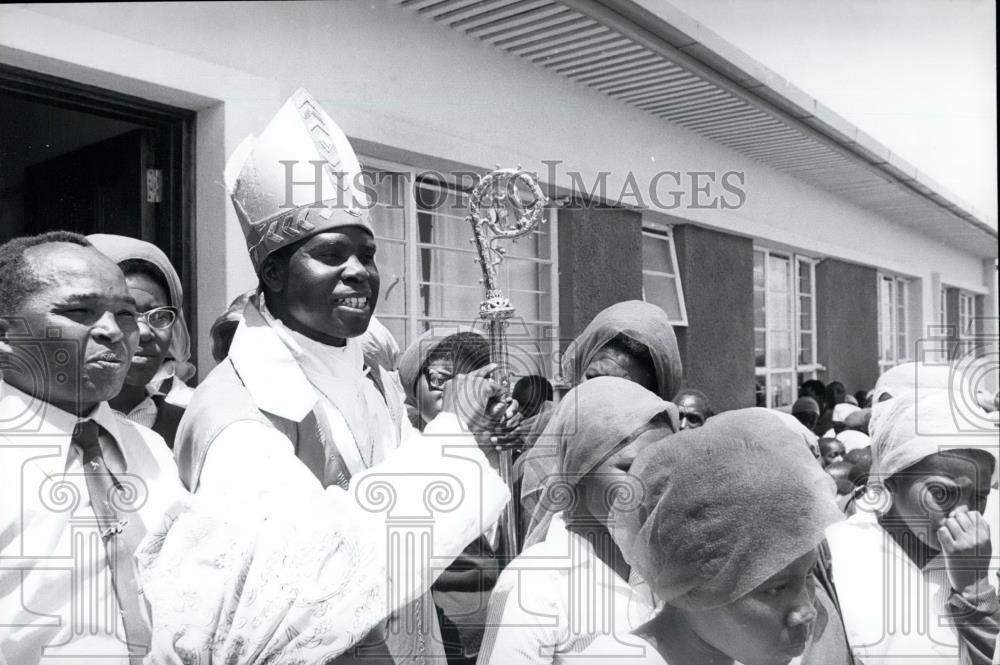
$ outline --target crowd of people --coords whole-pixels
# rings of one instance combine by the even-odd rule
[[[687,665],[996,664],[1000,617],[997,536],[998,447],[996,395],[974,405],[986,426],[970,430],[954,418],[954,389],[948,364],[909,363],[887,370],[872,389],[850,395],[841,382],[804,381],[789,411],[756,407],[713,412],[712,396],[686,383],[675,333],[662,309],[642,301],[619,302],[601,311],[566,348],[558,385],[541,375],[522,376],[505,390],[490,339],[474,330],[429,329],[403,349],[374,315],[379,293],[375,232],[367,215],[308,199],[288,208],[267,190],[287,159],[333,161],[351,173],[361,169],[347,139],[305,91],[298,91],[259,136],[239,146],[225,177],[260,284],[235,300],[210,328],[216,368],[196,382],[180,277],[165,255],[149,242],[114,235],[55,232],[8,241],[0,254],[0,664],[81,663],[441,663],[446,665],[589,662]],[[508,505],[517,519],[500,519]]]

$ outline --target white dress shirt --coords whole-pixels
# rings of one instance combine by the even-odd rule
[[[104,546],[95,523],[79,451],[70,441],[77,417],[0,381],[0,665],[23,665],[96,662],[109,665],[128,665],[123,626],[111,579]],[[102,402],[89,416],[111,434],[119,445],[119,450],[102,450],[111,467],[126,470],[117,476],[123,484],[133,483],[139,492],[137,517],[147,529],[157,528],[168,510],[187,495],[178,477],[171,453],[157,433],[132,423]]]

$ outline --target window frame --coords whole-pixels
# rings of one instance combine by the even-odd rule
[[[466,326],[477,320],[479,310],[472,312],[462,321],[432,316],[424,316],[416,305],[421,301],[420,291],[423,281],[418,269],[421,250],[457,251],[454,247],[419,241],[419,216],[421,212],[417,204],[418,187],[426,187],[448,189],[469,193],[459,183],[447,178],[448,174],[428,168],[422,169],[407,164],[361,154],[359,158],[363,170],[382,171],[401,174],[405,183],[403,190],[403,238],[376,235],[377,242],[389,241],[403,246],[404,264],[401,271],[406,285],[403,315],[374,313],[381,320],[400,320],[404,322],[404,337],[398,341],[404,350],[430,324]],[[549,236],[549,257],[522,259],[548,267],[549,294],[548,320],[524,320],[525,325],[533,325],[550,332],[551,338],[546,342],[558,349],[559,331],[559,274],[558,251],[558,216],[556,206],[546,208],[545,231]],[[417,182],[422,173],[447,177],[441,184]],[[550,353],[549,378],[558,377],[558,353]],[[468,252],[471,261],[476,256],[470,245]],[[471,225],[468,230],[469,239],[473,238]],[[518,304],[515,296],[512,300],[516,309]]]
[[[942,284],[939,288],[939,323],[943,330],[947,325],[947,287]]]
[[[677,260],[675,240],[673,234],[673,227],[668,225],[651,225],[647,223],[642,226],[641,234],[644,243],[646,237],[655,238],[668,243],[671,262],[675,273],[647,269],[643,264],[642,269],[643,283],[647,275],[665,277],[671,280],[674,285],[681,316],[679,320],[670,319],[668,314],[669,323],[674,326],[688,327],[688,320],[684,290]],[[642,298],[644,302],[649,302],[646,296],[645,283],[642,284]]]
[[[755,377],[764,377],[765,408],[774,408],[772,397],[773,393],[773,376],[791,374],[793,378],[792,385],[792,394],[790,403],[777,408],[790,407],[798,396],[798,389],[803,381],[817,378],[818,373],[826,368],[818,362],[818,345],[816,309],[817,296],[816,269],[819,259],[789,251],[754,245],[753,250],[755,258],[758,252],[764,256],[764,325],[762,329],[754,324],[754,335],[761,329],[764,333],[764,367],[758,367],[756,363],[756,355],[753,361]],[[793,288],[789,289],[792,341],[792,345],[790,350],[792,362],[790,367],[771,367],[770,362],[772,355],[772,337],[769,333],[767,309],[769,266],[771,256],[788,259]],[[808,265],[811,289],[809,293],[809,314],[812,327],[808,331],[811,335],[810,347],[812,363],[799,363],[801,348],[801,305],[803,294],[799,277],[799,269],[801,265]]]
[[[971,292],[959,289],[958,294],[958,335],[960,338],[975,335],[977,314],[976,309],[976,294]]]
[[[880,375],[892,367],[913,360],[909,351],[912,339],[910,320],[912,314],[911,297],[910,292],[915,282],[911,278],[892,273],[878,272],[876,284],[877,302],[878,363]],[[889,310],[892,346],[891,358],[886,358],[885,347],[886,332],[883,311],[882,287],[884,282],[891,282]],[[902,300],[903,319],[900,323],[900,300]],[[899,341],[900,336],[904,338],[901,352]]]

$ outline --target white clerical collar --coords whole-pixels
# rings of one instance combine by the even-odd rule
[[[360,341],[354,338],[348,338],[343,346],[333,346],[317,341],[291,329],[278,319],[272,316],[266,305],[263,294],[259,294],[259,311],[267,323],[294,355],[305,355],[321,364],[331,375],[345,378],[360,375],[364,368],[363,350]]]
[[[318,393],[306,377],[291,351],[264,318],[261,311],[251,298],[244,311],[244,315],[234,335],[228,357],[257,407],[264,411],[295,422],[301,422],[314,407],[319,398]]]

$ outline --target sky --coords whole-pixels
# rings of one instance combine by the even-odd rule
[[[997,226],[996,5],[991,0],[669,0],[672,4],[862,129],[971,206],[990,224]]]

